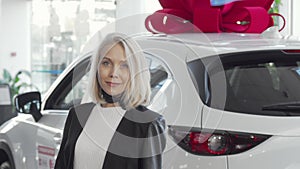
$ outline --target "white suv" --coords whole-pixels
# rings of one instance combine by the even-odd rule
[[[300,168],[300,159],[298,155],[300,147],[300,42],[281,38],[266,38],[257,34],[246,34],[222,33],[220,34],[188,34],[149,36],[144,36],[136,38],[149,62],[151,74],[152,100],[149,108],[163,114],[166,119],[168,127],[167,145],[163,157],[163,167],[167,169],[197,168],[206,169],[266,169],[291,169]],[[64,123],[70,107],[80,103],[89,101],[84,96],[91,52],[87,52],[68,67],[55,82],[48,91],[42,101],[38,92],[26,93],[16,97],[16,107],[22,113],[3,124],[0,128],[0,162],[2,168],[23,169],[49,169],[53,168],[60,144]],[[98,43],[89,43],[95,45]]]

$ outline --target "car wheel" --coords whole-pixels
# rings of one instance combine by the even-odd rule
[[[0,169],[12,169],[10,163],[7,161],[3,162],[0,166]]]

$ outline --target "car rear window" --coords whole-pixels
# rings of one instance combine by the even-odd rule
[[[202,100],[205,104],[213,108],[234,112],[260,115],[283,116],[300,116],[300,54],[294,53],[290,54],[277,49],[276,51],[264,51],[246,52],[207,57],[207,58],[196,60],[188,63],[188,66],[195,85]],[[218,92],[224,90],[226,92]]]

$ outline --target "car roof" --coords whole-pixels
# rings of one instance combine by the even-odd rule
[[[277,31],[267,31],[261,34],[247,33],[192,33],[170,34],[142,34],[134,37],[137,42],[148,41],[153,41],[155,43],[164,43],[184,44],[198,51],[199,57],[203,57],[211,55],[219,54],[234,53],[248,51],[271,50],[294,49],[300,49],[300,39],[295,38],[291,37],[284,37]],[[102,39],[101,32],[99,32],[88,42],[87,42],[82,52],[82,56],[92,52]],[[190,61],[196,58],[187,59],[183,56],[186,61]]]
[[[264,34],[254,34],[232,33],[183,33],[185,34],[162,35],[150,36],[146,39],[150,40],[167,41],[177,43],[187,43],[185,44],[201,47],[214,47],[218,51],[222,51],[223,54],[224,51],[234,52],[239,51],[259,49],[300,49],[300,40],[296,38],[289,38],[281,36],[274,37],[270,36],[264,36]]]

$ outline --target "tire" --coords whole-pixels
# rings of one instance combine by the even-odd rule
[[[9,147],[5,142],[0,142],[0,169],[15,169],[15,166],[13,157]]]
[[[3,162],[0,166],[0,169],[12,169],[10,163],[7,161]]]

